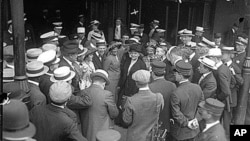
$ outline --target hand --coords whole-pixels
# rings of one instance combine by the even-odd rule
[[[198,120],[196,118],[188,122],[188,127],[193,130],[198,128],[199,124],[198,125]]]
[[[233,68],[231,67],[229,68],[233,75],[235,75],[236,74]]]

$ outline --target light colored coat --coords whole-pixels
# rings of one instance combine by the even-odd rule
[[[127,134],[127,141],[148,141],[150,138],[149,134],[152,129],[158,120],[160,111],[164,105],[164,103],[163,96],[159,93],[154,93],[149,90],[139,90],[139,92],[134,95],[133,96],[128,98],[124,107],[125,111],[123,113],[123,119],[125,123],[130,124],[132,124],[128,127]]]
[[[80,117],[83,135],[87,137],[88,141],[96,141],[96,135],[98,131],[105,129],[109,129],[110,125],[109,123],[110,119],[111,118],[115,118],[118,114],[118,110],[114,101],[113,95],[110,91],[104,90],[99,86],[95,84],[93,84],[88,88],[84,90],[83,91],[88,95],[89,95],[92,101],[92,106],[85,110],[80,110]]]

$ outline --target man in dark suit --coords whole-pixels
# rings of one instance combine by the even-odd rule
[[[171,113],[170,108],[170,96],[176,88],[176,85],[173,83],[164,79],[165,70],[166,64],[163,62],[159,61],[155,61],[151,63],[152,69],[152,74],[153,82],[149,84],[149,86],[150,90],[154,93],[160,93],[163,95],[164,103],[164,107],[159,116],[159,121],[163,123],[162,124],[161,129],[167,129],[168,132],[170,132],[170,117]]]
[[[230,86],[231,90],[231,94],[232,99],[231,100],[230,107],[232,108],[231,112],[232,118],[236,116],[235,114],[236,110],[238,96],[240,87],[243,85],[244,80],[242,76],[242,71],[237,64],[232,61],[233,58],[235,53],[237,53],[238,52],[234,51],[234,47],[222,47],[222,60],[226,66],[230,69],[232,75],[231,80]],[[233,118],[232,121],[233,123]]]
[[[223,63],[221,60],[222,54],[221,49],[217,48],[211,48],[213,49],[209,49],[207,57],[214,61],[216,64],[216,66],[217,70],[214,70],[213,73],[216,79],[217,83],[216,98],[222,102],[226,105],[226,107],[223,113],[223,125],[226,131],[226,135],[229,136],[229,126],[231,122],[231,117],[230,110],[231,112],[230,104],[232,99],[231,94],[230,84],[231,82],[231,72],[227,66],[223,64]]]
[[[202,75],[198,82],[203,92],[204,96],[205,99],[210,98],[215,96],[215,94],[217,87],[217,83],[215,78],[214,77],[212,70],[216,70],[215,63],[215,62],[210,59],[206,58],[207,57],[203,57],[199,59],[200,65],[198,68],[199,71]]]
[[[59,67],[64,66],[68,66],[71,70],[75,72],[76,74],[72,81],[72,85],[74,88],[74,93],[79,92],[80,90],[79,84],[81,76],[82,76],[82,70],[80,68],[79,64],[77,64],[77,57],[78,55],[81,51],[79,47],[78,47],[79,45],[77,41],[73,40],[67,40],[63,45],[61,50],[62,56],[60,59],[59,66]]]
[[[172,114],[172,121],[173,121],[170,128],[171,128],[170,132],[172,136],[174,141],[179,141],[183,140],[190,141],[194,141],[196,136],[199,132],[198,123],[198,118],[199,116],[197,112],[198,106],[198,105],[204,98],[203,92],[202,91],[199,85],[195,84],[189,82],[188,78],[189,78],[192,72],[192,65],[187,62],[181,60],[176,63],[175,68],[175,74],[176,80],[179,84],[179,85],[172,95],[171,94],[170,99],[171,104],[170,106]]]
[[[228,32],[227,30],[226,36],[224,41],[225,45],[230,46],[236,47],[235,46],[235,42],[236,44],[237,37],[239,26],[238,24],[234,23],[232,27]]]
[[[46,98],[44,94],[41,91],[39,87],[39,81],[41,76],[48,72],[48,67],[43,65],[44,64],[40,61],[31,61],[33,62],[29,62],[26,66],[26,74],[28,77],[28,82],[30,90],[30,99],[31,103],[30,104],[30,108],[29,110],[39,105],[43,106],[46,105]]]
[[[78,23],[77,22],[73,29],[72,33],[77,33],[77,28],[80,27],[85,27],[85,18],[83,14],[79,14],[81,15],[78,15],[79,20]]]
[[[199,104],[199,112],[202,118],[205,122],[206,126],[197,137],[197,141],[227,141],[224,128],[222,126],[219,121],[225,105],[221,102],[217,100],[212,98],[209,98]]]
[[[196,43],[197,44],[201,42],[202,42],[203,35],[205,31],[204,32],[204,28],[202,27],[197,26],[196,29],[195,35],[192,39],[192,41]]]
[[[96,44],[97,51],[93,54],[93,63],[95,67],[95,69],[103,69],[103,63],[106,56],[105,55],[105,51],[106,53],[107,46],[106,42],[102,41],[98,42]]]
[[[127,34],[127,30],[125,25],[123,25],[122,20],[121,18],[117,18],[115,22],[114,33],[114,38],[113,36],[114,41],[121,41],[123,35],[126,34]]]
[[[216,33],[214,34],[214,38],[215,46],[216,46],[220,48],[221,48],[226,45],[222,44],[222,34],[220,33]]]
[[[242,71],[243,68],[243,64],[245,60],[246,54],[246,50],[247,44],[243,43],[245,42],[237,41],[236,44],[237,55],[236,53],[234,59],[233,57],[233,62],[237,64]]]
[[[72,94],[72,89],[70,84],[66,82],[62,81],[61,81],[54,83],[50,88],[50,92],[49,92],[51,100],[52,103],[45,106],[44,107],[40,106],[34,108],[30,113],[30,118],[31,122],[35,125],[37,129],[37,133],[34,138],[38,141],[61,141],[65,140],[84,141],[88,141],[82,135],[77,127],[76,118],[72,117],[76,117],[75,113],[72,111],[66,108],[66,104]]]

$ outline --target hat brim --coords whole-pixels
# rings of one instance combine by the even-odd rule
[[[50,81],[56,83],[54,82],[63,81],[67,81],[72,80],[75,76],[75,72],[73,71],[69,72],[71,73],[69,77],[65,79],[61,80],[59,80],[55,79],[54,75],[50,77]]]
[[[3,82],[13,82],[14,80],[15,79],[9,80],[4,80],[3,78]]]
[[[217,70],[216,66],[210,66],[205,63],[202,61],[198,59],[200,63],[201,63],[207,67],[211,68],[209,69]]]
[[[30,122],[28,127],[22,130],[20,130],[13,132],[8,132],[3,130],[3,137],[4,139],[13,140],[19,138],[29,137],[33,137],[34,136],[36,132],[36,128],[35,128],[34,124],[33,124]]]
[[[90,75],[91,79],[94,77],[99,77],[103,78],[106,82],[106,85],[109,85],[110,83],[110,81],[106,76],[93,73]]]
[[[178,36],[196,36],[193,34],[181,34]]]
[[[44,66],[44,70],[42,72],[34,74],[31,74],[26,72],[26,75],[29,77],[38,77],[43,75],[49,71],[49,68],[46,66]]]
[[[88,50],[87,48],[83,48],[79,53],[78,56],[81,56],[86,54]]]

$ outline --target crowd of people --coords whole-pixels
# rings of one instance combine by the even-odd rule
[[[238,26],[234,25],[228,36],[224,38],[221,33],[215,33],[212,41],[203,36],[205,31],[203,27],[197,26],[194,35],[191,30],[183,29],[178,32],[179,43],[173,46],[165,40],[165,30],[160,28],[160,22],[154,19],[150,24],[150,33],[144,33],[144,24],[131,23],[130,28],[122,24],[122,20],[118,17],[115,24],[113,42],[107,43],[103,31],[99,29],[100,21],[94,20],[90,23],[91,31],[85,34],[84,16],[79,14],[79,22],[74,29],[75,33],[68,36],[61,35],[62,21],[53,22],[54,30],[44,33],[40,37],[42,43],[41,47],[26,48],[26,74],[28,81],[29,91],[22,90],[18,81],[14,80],[15,75],[14,66],[13,41],[4,39],[3,93],[8,93],[8,99],[3,106],[3,140],[67,141],[71,140],[84,141],[102,141],[106,140],[115,141],[119,140],[136,141],[154,141],[158,140],[185,141],[224,141],[229,140],[229,126],[234,123],[238,94],[244,82],[242,75],[243,62],[246,56],[246,50],[248,39],[246,35],[237,32]],[[114,129],[115,125],[127,130],[125,137]],[[10,21],[8,34],[12,35],[12,26]]]

